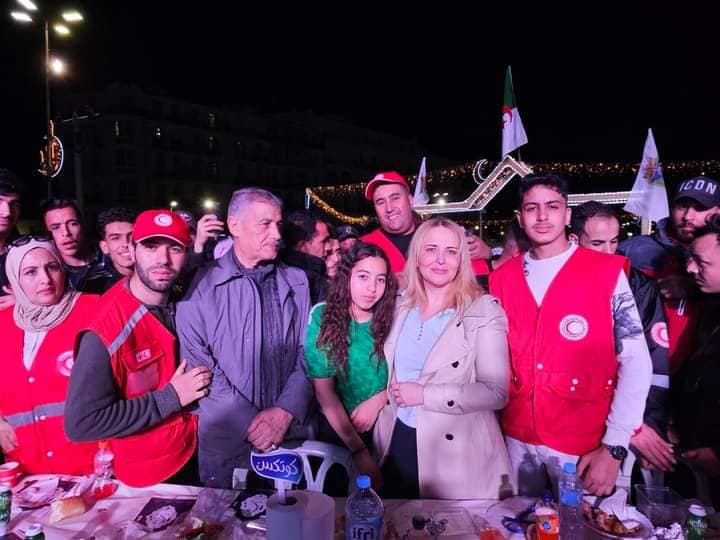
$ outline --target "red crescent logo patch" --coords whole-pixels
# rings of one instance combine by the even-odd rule
[[[60,354],[56,360],[56,367],[59,373],[64,376],[68,377],[70,376],[72,367],[74,363],[73,351],[69,350]]]
[[[571,341],[578,341],[584,338],[588,334],[589,325],[586,319],[580,315],[575,314],[571,314],[566,316],[560,321],[559,330],[563,337]]]
[[[653,325],[651,329],[651,336],[654,342],[658,345],[665,348],[669,348],[669,338],[667,324],[664,322],[658,322]]]

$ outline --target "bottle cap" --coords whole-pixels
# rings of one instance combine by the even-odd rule
[[[415,530],[421,530],[425,529],[426,523],[427,521],[425,517],[421,515],[414,515],[412,518],[412,525]]]
[[[359,475],[356,479],[356,486],[360,489],[365,489],[370,488],[371,484],[371,482],[369,476],[365,475]]]
[[[43,529],[41,524],[37,523],[33,523],[29,525],[25,531],[25,535],[26,537],[30,537],[35,536],[43,532]]]
[[[563,471],[566,473],[571,474],[576,474],[577,471],[575,463],[565,463],[563,467]]]
[[[695,515],[698,516],[703,517],[707,516],[707,513],[704,507],[700,505],[694,504],[690,505],[689,509],[688,509],[690,513]]]
[[[105,449],[109,447],[109,441],[107,440],[102,440],[98,442],[98,447],[101,449]]]
[[[545,490],[541,496],[541,500],[545,503],[549,503],[553,501],[553,497],[551,492],[549,490]]]

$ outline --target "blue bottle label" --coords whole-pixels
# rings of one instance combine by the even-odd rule
[[[352,540],[380,540],[381,538],[382,517],[376,518],[367,518],[360,522],[349,522],[347,526],[347,539]]]
[[[560,489],[560,500],[561,504],[569,506],[580,506],[582,499],[582,491],[568,491]]]

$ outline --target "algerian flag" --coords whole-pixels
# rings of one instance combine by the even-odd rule
[[[649,129],[645,144],[641,163],[628,201],[624,207],[624,210],[642,218],[647,218],[655,222],[669,216],[669,206],[658,152],[651,129]]]
[[[413,205],[415,206],[428,204],[429,198],[426,188],[426,180],[427,176],[426,169],[426,158],[423,157],[416,181],[413,199]]]
[[[503,129],[502,134],[502,156],[504,157],[516,149],[528,142],[527,136],[525,131],[516,105],[513,87],[510,67],[508,67],[505,81],[504,98],[504,102],[502,112]]]

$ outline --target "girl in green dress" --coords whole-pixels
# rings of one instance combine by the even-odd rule
[[[383,350],[384,342],[391,328],[397,292],[397,285],[386,256],[382,250],[375,246],[358,242],[343,255],[334,278],[330,284],[326,302],[317,304],[311,311],[305,345],[305,351],[308,376],[312,379],[317,398],[325,418],[339,438],[351,452],[356,466],[361,473],[370,475],[377,490],[382,481],[379,469],[368,448],[372,435],[372,429],[380,411],[387,403],[386,391],[388,372]]]

